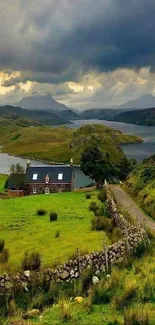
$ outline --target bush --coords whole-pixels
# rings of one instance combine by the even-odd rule
[[[89,206],[89,210],[93,212],[96,212],[94,211],[99,210],[99,208],[96,202],[92,201]]]
[[[52,211],[51,213],[50,211],[50,221],[57,221],[58,216],[56,212]]]
[[[90,199],[91,198],[91,194],[90,193],[86,193],[86,199]]]
[[[48,213],[47,212],[45,209],[41,209],[41,208],[37,210],[37,215],[42,216]]]
[[[142,306],[135,306],[135,308],[129,308],[124,311],[124,325],[149,325],[149,320],[148,311],[146,307]]]
[[[112,220],[101,216],[97,216],[97,217],[92,218],[91,223],[92,227],[90,228],[93,230],[101,231],[102,230],[109,232],[112,232],[113,230],[113,222]]]
[[[55,236],[55,238],[59,238],[60,236],[60,231],[56,231]]]
[[[27,251],[24,256],[24,258],[21,264],[22,269],[25,270],[39,270],[41,266],[41,257],[40,253],[36,252],[28,253]]]
[[[4,240],[0,240],[0,253],[3,252],[5,245],[5,241]]]
[[[120,309],[122,308],[130,302],[134,300],[135,297],[136,299],[137,289],[137,284],[135,280],[133,279],[134,280],[130,280],[126,281],[123,292],[123,294],[115,295],[113,301],[114,304],[116,309]]]
[[[106,201],[107,195],[106,196],[106,191],[104,189],[100,191],[98,195],[98,201],[99,199],[102,203]]]

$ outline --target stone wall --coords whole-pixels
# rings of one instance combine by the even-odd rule
[[[36,188],[36,194],[45,194],[45,188],[49,188],[50,193],[61,192],[68,192],[72,190],[72,183],[65,183],[59,184],[49,183],[47,184],[29,184],[27,185],[27,189],[26,194],[30,195],[34,194],[33,192],[33,188]]]
[[[107,184],[105,184],[106,189],[107,193],[107,207],[109,211],[111,218],[113,218],[115,224],[120,230],[122,234],[122,238],[117,242],[112,245],[105,247],[102,251],[98,252],[93,252],[90,254],[82,256],[77,256],[77,258],[57,267],[56,269],[50,269],[37,272],[32,271],[28,270],[18,274],[14,275],[5,274],[2,276],[0,276],[0,299],[6,297],[11,297],[20,292],[24,291],[28,291],[34,284],[45,287],[49,287],[52,282],[57,283],[65,281],[69,282],[75,279],[79,278],[83,270],[88,269],[92,269],[94,275],[99,276],[100,272],[106,271],[108,272],[109,268],[122,262],[128,256],[128,253],[132,253],[139,245],[141,243],[146,240],[146,235],[145,230],[140,227],[140,225],[135,226],[131,226],[119,213],[116,206]]]

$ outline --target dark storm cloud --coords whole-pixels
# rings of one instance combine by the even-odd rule
[[[4,86],[9,86],[22,81],[24,82],[28,80],[41,82],[58,83],[66,81],[76,81],[80,80],[81,76],[87,72],[94,70],[100,72],[112,71],[119,68],[130,68],[137,69],[150,66],[153,71],[155,67],[155,40],[154,36],[155,24],[154,14],[155,12],[155,0],[132,0],[128,1],[120,0],[63,0],[59,1],[43,0],[21,0],[1,0],[0,9],[0,38],[3,40],[0,43],[0,67],[2,70],[9,69],[21,71],[21,76],[4,82]]]

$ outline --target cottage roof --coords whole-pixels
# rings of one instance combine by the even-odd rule
[[[26,183],[46,183],[46,179],[49,183],[70,183],[72,182],[73,168],[69,165],[44,165],[32,166],[32,165],[28,167],[26,171]]]

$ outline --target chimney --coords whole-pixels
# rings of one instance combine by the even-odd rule
[[[73,159],[71,157],[70,163],[70,167],[74,166],[73,165]]]
[[[26,168],[27,170],[30,166],[30,159],[28,159],[26,164]]]

